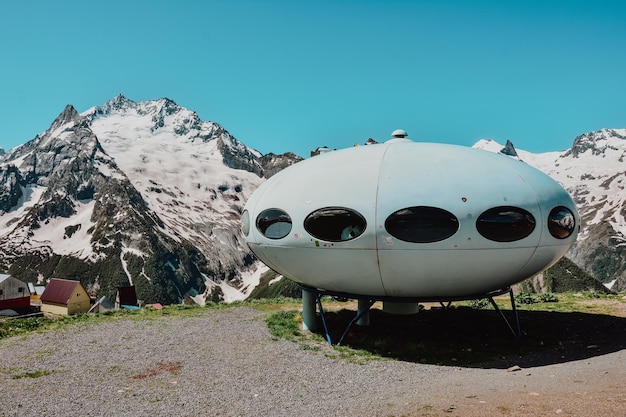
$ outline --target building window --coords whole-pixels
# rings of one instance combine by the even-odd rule
[[[290,217],[284,210],[273,208],[271,209],[267,209],[259,214],[256,220],[256,227],[262,235],[270,239],[280,239],[286,236],[290,233],[292,226],[292,222]]]
[[[304,227],[306,231],[314,237],[321,240],[333,242],[339,242],[352,240],[362,235],[366,227],[366,221],[362,215],[356,211],[348,208],[340,207],[325,207],[317,210],[309,214],[304,221]]]
[[[415,206],[401,209],[391,214],[385,221],[385,229],[393,236],[404,241],[416,243],[430,243],[444,240],[455,234],[459,228],[459,222],[455,215],[443,209],[429,206]]]
[[[535,219],[531,213],[521,208],[509,206],[503,206],[490,209],[482,213],[478,218],[476,222],[476,227],[479,233],[484,237],[490,240],[500,242],[511,242],[523,239],[530,235],[533,231],[535,227]]]
[[[18,287],[18,293],[22,293],[24,292],[24,288],[22,287]]]
[[[551,210],[548,219],[548,228],[552,236],[558,239],[564,239],[570,236],[573,232],[575,228],[575,217],[571,210],[562,206],[558,206]]]

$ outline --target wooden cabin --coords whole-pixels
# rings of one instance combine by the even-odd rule
[[[14,310],[18,312],[28,310],[30,307],[30,292],[28,288],[28,284],[10,275],[4,274],[0,274],[0,310],[9,309]]]
[[[85,289],[79,281],[52,278],[46,287],[40,298],[41,302],[41,312],[59,315],[69,315],[84,312],[88,312],[90,308],[90,298]]]

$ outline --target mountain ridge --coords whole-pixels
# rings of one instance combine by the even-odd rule
[[[166,99],[137,103],[120,95],[101,106],[80,114],[68,104],[47,130],[22,146],[14,149],[2,158],[0,206],[2,256],[0,267],[28,281],[40,282],[54,275],[81,280],[92,293],[113,296],[117,287],[132,284],[137,287],[138,296],[146,302],[176,303],[187,297],[195,298],[196,302],[240,296],[248,269],[252,274],[257,268],[242,239],[238,239],[239,217],[245,199],[262,181],[263,168],[257,160],[261,154],[238,141],[217,123],[201,121],[195,114]]]
[[[246,246],[239,230],[239,220],[245,201],[266,178],[302,159],[293,153],[263,155],[239,141],[218,123],[201,120],[198,115],[167,98],[136,102],[121,95],[79,114],[72,105],[66,106],[48,129],[23,145],[0,155],[0,268],[26,281],[41,283],[53,276],[80,280],[92,294],[113,296],[117,286],[136,285],[138,298],[146,302],[177,303],[189,298],[200,305],[209,300],[234,300],[246,297],[258,283],[261,273],[268,269],[257,262]],[[626,173],[622,158],[626,150],[626,129],[605,129],[577,136],[571,148],[564,151],[535,154],[518,149],[509,140],[504,146],[492,140],[479,140],[473,147],[504,154],[531,164],[556,179],[570,192],[577,203],[582,219],[580,239],[567,256],[595,277],[621,291],[626,290],[626,237],[623,180]]]

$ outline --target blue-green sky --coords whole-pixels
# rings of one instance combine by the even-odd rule
[[[244,143],[264,153],[293,151],[305,157],[318,146],[345,147],[373,138],[384,141],[394,129],[404,128],[413,140],[455,143],[470,146],[483,137],[504,143],[508,138],[519,148],[535,152],[556,151],[570,147],[576,135],[603,128],[626,128],[626,1],[446,1],[372,0],[162,1],[49,1],[24,0],[4,3],[0,9],[0,146],[7,150],[29,140],[48,127],[66,104],[73,104],[79,112],[103,103],[120,93],[135,101],[167,97],[198,113],[202,119],[218,122]]]

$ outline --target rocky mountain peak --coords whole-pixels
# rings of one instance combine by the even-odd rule
[[[124,114],[133,113],[139,116],[151,116],[155,121],[160,118],[161,120],[166,116],[170,116],[178,112],[186,110],[178,105],[172,100],[168,98],[160,98],[160,99],[137,102],[129,99],[120,93],[119,95],[105,103],[98,111],[98,116],[106,116],[116,114]]]
[[[131,137],[135,140],[142,138],[154,143],[162,142],[173,146],[176,141],[195,143],[206,143],[213,142],[222,156],[223,163],[230,168],[246,170],[262,177],[263,170],[257,159],[262,155],[244,145],[236,139],[225,129],[217,123],[201,120],[197,113],[180,106],[172,100],[167,98],[138,102],[131,101],[121,94],[106,103],[101,108],[95,107],[82,114],[99,135],[104,133],[98,127],[121,123],[121,128],[125,132],[118,138],[124,141],[129,141]]]
[[[626,129],[602,129],[602,130],[586,133],[575,138],[572,148],[563,155],[577,158],[581,155],[589,151],[593,155],[597,156],[603,154],[608,151],[613,150],[626,149]]]
[[[249,148],[237,140],[225,130],[217,138],[217,147],[221,154],[223,163],[230,168],[244,170],[251,172],[263,178],[263,169],[259,160],[260,155]]]
[[[165,97],[155,100],[155,105],[159,112],[164,112],[167,114],[172,114],[178,111],[183,110],[183,107],[179,106],[175,101]]]
[[[265,178],[269,178],[278,172],[304,159],[295,154],[290,152],[289,152],[279,155],[273,153],[269,153],[262,156],[259,160],[263,169]]]
[[[137,103],[127,98],[121,93],[115,97],[104,104],[101,108],[101,112],[104,114],[110,114],[127,110],[132,107]]]
[[[70,104],[68,104],[52,124],[51,129],[55,129],[60,127],[69,123],[73,123],[77,122],[80,118],[79,114],[74,107]]]
[[[513,144],[510,140],[507,140],[505,145],[500,151],[502,154],[514,157],[518,157],[517,151],[516,150]]]

